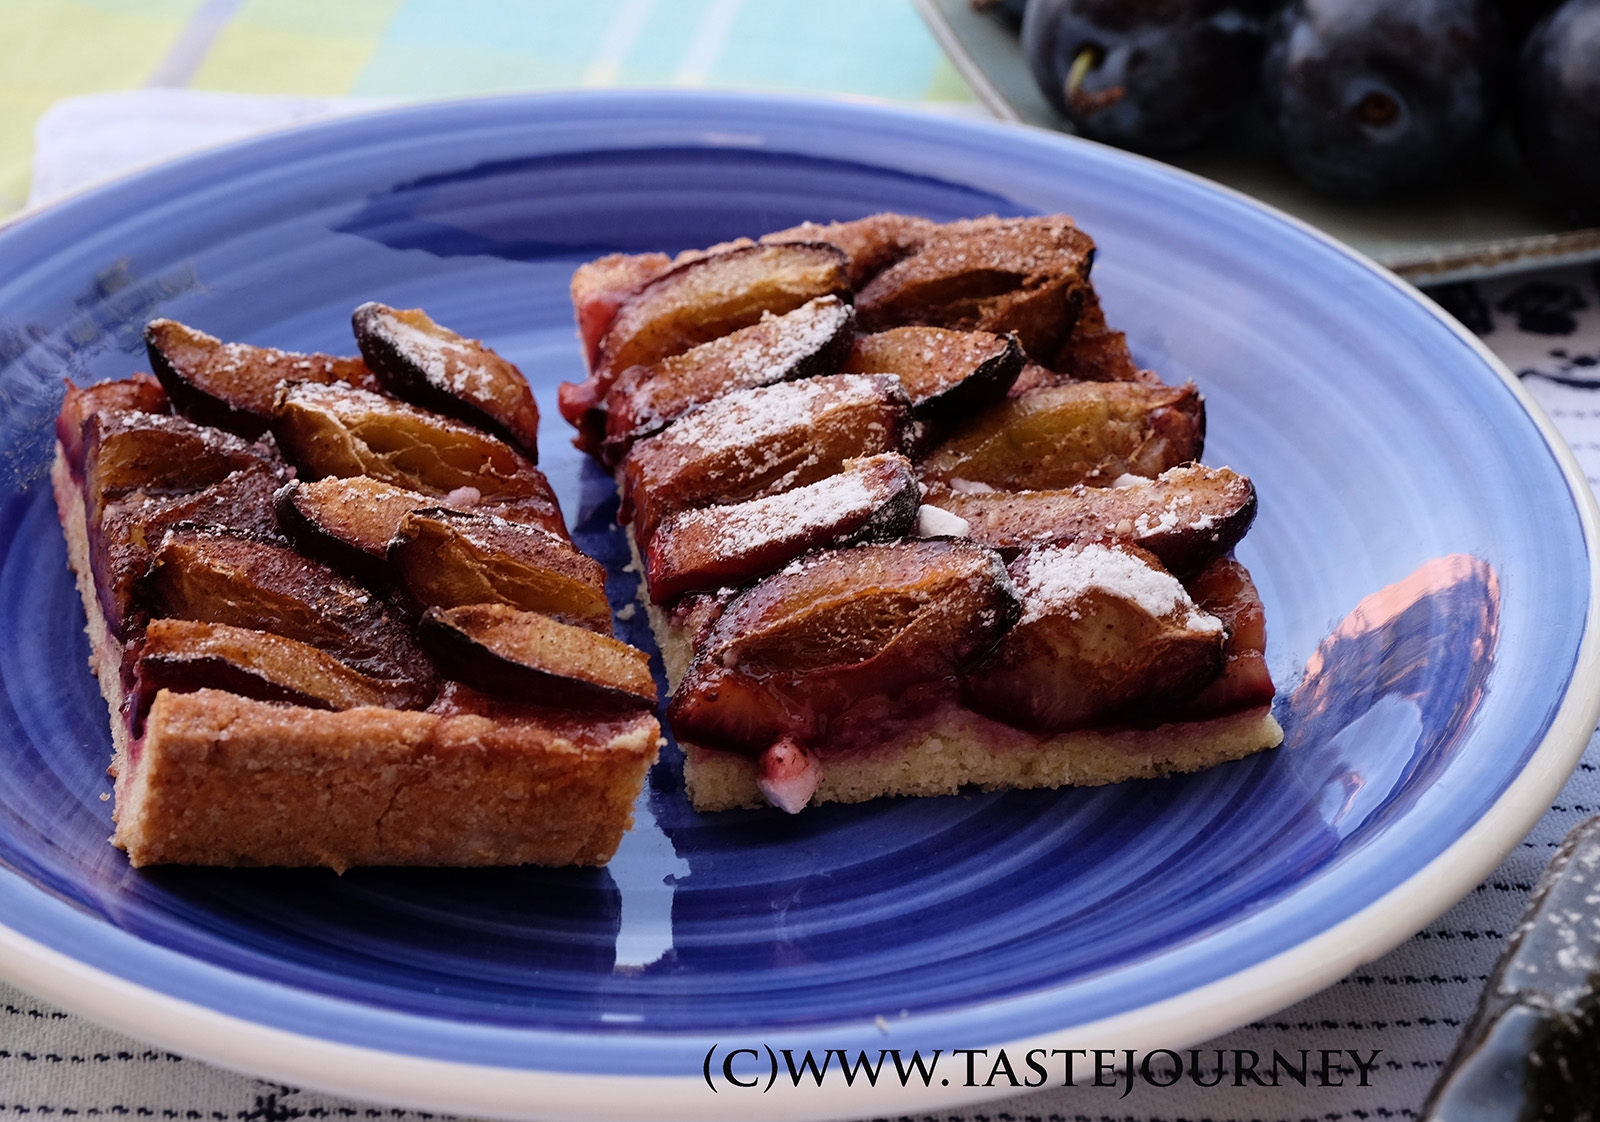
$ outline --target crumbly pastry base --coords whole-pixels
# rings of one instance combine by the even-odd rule
[[[655,715],[646,712],[582,726],[571,717],[502,721],[482,716],[363,708],[334,712],[261,702],[214,690],[157,694],[135,753],[122,715],[121,646],[109,633],[90,569],[83,496],[58,448],[51,480],[83,606],[92,650],[90,662],[110,711],[116,781],[113,843],[127,851],[133,866],[163,863],[349,867],[360,865],[604,864],[632,822],[632,808],[661,742]]]
[[[822,778],[810,801],[852,803],[888,795],[933,796],[954,794],[965,786],[988,790],[1090,786],[1197,771],[1280,745],[1284,734],[1267,705],[1207,720],[1167,724],[1153,728],[1084,729],[1048,736],[1026,733],[953,705],[930,726],[896,727],[872,748],[822,756]],[[679,742],[685,756],[685,785],[692,805],[698,812],[770,806],[757,784],[757,763],[753,758]],[[649,601],[639,554],[631,532],[627,534],[640,575],[639,598],[647,612],[673,689],[686,673],[693,653],[691,637]]]
[[[658,745],[658,729],[652,714],[623,721],[602,745],[580,745],[554,727],[482,717],[366,708],[329,712],[258,702],[211,689],[185,694],[159,693],[152,707],[138,764],[119,796],[121,811],[115,840],[137,865],[155,863],[297,865],[409,865],[602,864],[611,857],[632,819],[632,807]]]
[[[934,728],[905,734],[867,750],[822,757],[822,778],[810,801],[852,803],[889,795],[932,796],[955,794],[965,786],[989,790],[1091,786],[1200,770],[1279,745],[1284,734],[1266,706],[1206,721],[1164,725],[1151,729],[1081,730],[1040,738],[956,709]],[[757,763],[749,757],[680,743],[685,755],[685,785],[694,808],[703,812],[770,805],[757,786]]]

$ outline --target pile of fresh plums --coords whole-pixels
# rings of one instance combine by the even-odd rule
[[[1027,0],[1021,31],[1024,48],[1040,88],[1085,136],[1158,154],[1198,144],[1242,111],[1255,93],[1281,156],[1305,182],[1333,195],[1361,199],[1394,196],[1426,189],[1472,165],[1499,123],[1508,118],[1522,155],[1549,203],[1576,216],[1600,216],[1600,0],[1124,0]]]

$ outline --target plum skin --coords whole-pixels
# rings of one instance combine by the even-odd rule
[[[1292,0],[1273,23],[1261,69],[1262,104],[1281,153],[1299,177],[1315,188],[1337,196],[1367,199],[1402,193],[1436,181],[1479,149],[1496,119],[1509,61],[1498,12],[1481,0],[1417,0],[1403,5],[1387,0]]]
[[[1600,0],[1571,0],[1544,18],[1524,41],[1519,63],[1514,124],[1517,143],[1527,164],[1555,205],[1575,218],[1600,216]]]
[[[1263,23],[1271,5],[1263,0],[1031,0],[1023,23],[1022,44],[1037,83],[1052,103],[1085,135],[1119,146],[1168,153],[1196,145],[1239,110],[1252,92],[1263,43]]]

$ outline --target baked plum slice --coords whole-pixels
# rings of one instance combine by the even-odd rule
[[[881,272],[857,294],[856,305],[862,327],[874,331],[912,323],[1016,335],[1029,358],[1048,365],[1072,333],[1086,298],[1094,241],[1063,216],[1027,218],[987,218],[951,223],[932,230],[918,250]]]
[[[154,616],[228,625],[267,632],[306,643],[375,678],[411,683],[424,692],[432,687],[435,675],[407,626],[378,596],[325,564],[303,556],[288,547],[233,530],[183,525],[169,530],[156,552],[144,583]]]
[[[537,463],[538,410],[523,372],[479,341],[463,337],[437,324],[421,309],[395,309],[373,301],[355,308],[352,319],[356,339],[366,363],[391,393],[415,404],[496,433]]]
[[[84,463],[84,426],[91,417],[103,411],[117,410],[156,414],[170,413],[170,400],[158,381],[148,374],[138,373],[127,379],[103,382],[82,389],[67,382],[64,400],[56,421],[56,434],[68,467],[74,479],[82,482]]]
[[[757,323],[648,366],[631,366],[613,385],[604,399],[606,437],[601,450],[602,459],[613,468],[637,440],[660,430],[692,408],[732,391],[839,372],[850,350],[854,318],[851,306],[835,296],[826,295],[778,317],[768,313]]]
[[[388,578],[387,547],[407,512],[440,505],[438,498],[364,477],[340,478],[331,476],[311,482],[291,481],[276,492],[273,503],[280,529],[299,550],[354,574],[367,583],[382,582]]]
[[[1012,492],[990,491],[930,492],[925,501],[965,520],[971,538],[1010,556],[1031,545],[1096,541],[1134,544],[1152,553],[1167,570],[1181,577],[1193,574],[1232,550],[1253,522],[1258,506],[1252,481],[1228,469],[1189,464],[1167,470],[1154,479],[1127,477],[1111,487],[1076,486],[1065,490]]]
[[[388,559],[419,607],[451,608],[469,604],[501,603],[526,611],[539,612],[608,636],[611,632],[611,612],[605,593],[605,569],[564,539],[546,531],[489,515],[430,508],[406,513],[388,547]]]
[[[1056,733],[1116,719],[1151,725],[1169,717],[1222,672],[1227,631],[1222,621],[1197,607],[1182,585],[1149,554],[1132,547],[1094,544],[1038,547],[1024,551],[1008,567],[1024,603],[1021,618],[982,663],[963,676],[961,696],[967,706],[1002,723],[1040,733]]]
[[[430,607],[419,623],[419,636],[446,676],[484,692],[523,702],[551,704],[581,703],[654,708],[657,694],[647,654],[609,636],[559,621],[541,613],[524,611],[500,603],[480,603],[445,609]]]
[[[664,253],[653,252],[640,254],[613,254],[579,265],[570,281],[570,293],[584,350],[586,365],[591,371],[598,363],[600,341],[624,302],[651,281],[669,270],[673,265],[673,259]]]
[[[845,254],[830,244],[798,243],[766,246],[749,245],[691,259],[649,282],[622,304],[599,343],[597,365],[584,383],[563,383],[558,390],[558,406],[564,418],[580,429],[580,447],[596,448],[605,428],[597,409],[618,375],[634,365],[648,365],[758,322],[764,313],[782,314],[821,296],[850,297]]]
[[[505,507],[508,514],[566,536],[566,529],[547,479],[532,462],[502,441],[474,427],[383,396],[345,386],[293,383],[283,386],[276,401],[273,431],[280,446],[306,479],[364,476],[398,487],[469,504],[482,502]]]
[[[955,423],[1004,397],[1024,365],[1023,353],[1014,336],[1000,336],[985,332],[959,332],[936,327],[908,326],[856,337],[843,371],[853,373],[893,373],[899,377],[909,397],[914,421],[921,422],[916,441],[924,446],[935,441]]]
[[[905,457],[893,453],[844,462],[842,471],[815,483],[744,503],[688,510],[666,517],[651,537],[645,556],[646,574],[652,602],[667,603],[690,591],[745,586],[814,548],[898,539],[909,534],[916,523],[921,496],[911,464]]]
[[[1083,303],[1074,328],[1055,357],[1052,366],[1063,378],[1087,381],[1135,381],[1157,384],[1160,380],[1151,372],[1140,369],[1131,356],[1124,333],[1109,329],[1096,293],[1091,287],[1084,291]]]
[[[588,367],[592,370],[598,365],[600,341],[623,303],[649,283],[675,267],[721,252],[754,244],[743,238],[704,250],[685,251],[674,258],[662,253],[613,254],[579,265],[569,286]],[[925,218],[895,213],[878,213],[861,219],[823,224],[808,222],[763,236],[762,244],[823,243],[834,245],[848,256],[848,285],[857,289],[874,274],[918,248],[935,224]]]
[[[730,393],[693,411],[662,432],[635,443],[623,465],[621,520],[632,523],[639,546],[645,548],[659,521],[668,514],[696,507],[740,502],[810,484],[838,472],[844,461],[899,450],[909,405],[898,379],[888,375],[832,375]]]
[[[892,699],[919,683],[937,682],[959,673],[996,644],[1022,610],[999,555],[985,547],[957,539],[876,544],[814,553],[752,587],[731,603],[713,624],[667,709],[678,738],[697,745],[759,756],[780,743],[815,745],[852,705],[880,698]]]
[[[1044,388],[1000,403],[978,416],[927,455],[918,470],[927,485],[960,488],[963,481],[1011,491],[1065,489],[1081,483],[1107,485],[1125,474],[1153,477],[1170,468],[1198,459],[1204,447],[1204,402],[1192,383],[1179,387],[1118,383],[1080,383]]]
[[[565,538],[565,531],[559,519],[549,519],[542,503],[533,513],[538,517],[525,517],[519,504],[498,504],[470,500],[458,492],[449,501],[361,476],[346,478],[328,476],[312,482],[292,481],[277,492],[273,502],[282,532],[304,552],[327,561],[369,582],[387,583],[392,575],[386,551],[405,515],[411,511],[442,506],[494,514],[508,520],[531,525]]]
[[[1260,597],[1246,568],[1232,557],[1219,558],[1188,580],[1186,586],[1198,607],[1222,620],[1228,631],[1223,672],[1184,707],[1180,715],[1181,719],[1204,719],[1270,704],[1276,691],[1264,657],[1266,641],[1265,613]]]
[[[136,628],[141,582],[166,531],[182,523],[225,527],[267,538],[276,536],[277,526],[273,508],[273,494],[283,483],[283,474],[269,466],[253,466],[236,472],[202,491],[178,495],[150,495],[139,490],[106,504],[99,525],[89,528],[90,563],[104,617],[112,634],[123,638]]]
[[[655,362],[759,321],[764,313],[782,314],[821,296],[850,297],[851,291],[846,273],[847,260],[836,246],[817,243],[791,243],[779,245],[748,245],[690,260],[650,282],[622,306],[600,343],[600,369],[619,374],[630,366]]]
[[[400,709],[426,706],[434,693],[414,680],[383,680],[357,671],[315,646],[264,631],[191,620],[159,619],[151,621],[137,649],[133,732],[138,735],[155,694],[164,688],[180,694],[210,687],[262,701],[278,701],[316,709],[344,710],[365,706]]]
[[[285,380],[348,384],[375,390],[379,386],[361,358],[297,353],[222,341],[213,336],[170,319],[156,319],[145,326],[144,339],[153,370],[179,412],[199,424],[222,428],[253,440],[269,428],[278,383]]]
[[[824,224],[809,222],[765,235],[761,240],[765,244],[796,242],[822,242],[838,246],[849,258],[848,278],[851,286],[858,289],[879,272],[919,249],[936,227],[935,223],[917,216],[886,212],[854,220]]]
[[[82,427],[83,487],[88,525],[98,526],[106,503],[136,490],[148,493],[177,493],[197,491],[218,482],[236,471],[275,466],[268,450],[227,432],[202,426],[177,416],[122,409],[105,409],[90,416]]]

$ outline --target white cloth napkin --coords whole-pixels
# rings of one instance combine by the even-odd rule
[[[36,121],[33,172],[27,205],[34,206],[121,173],[213,145],[325,117],[393,104],[385,99],[290,97],[154,88],[70,97],[54,104]]]

